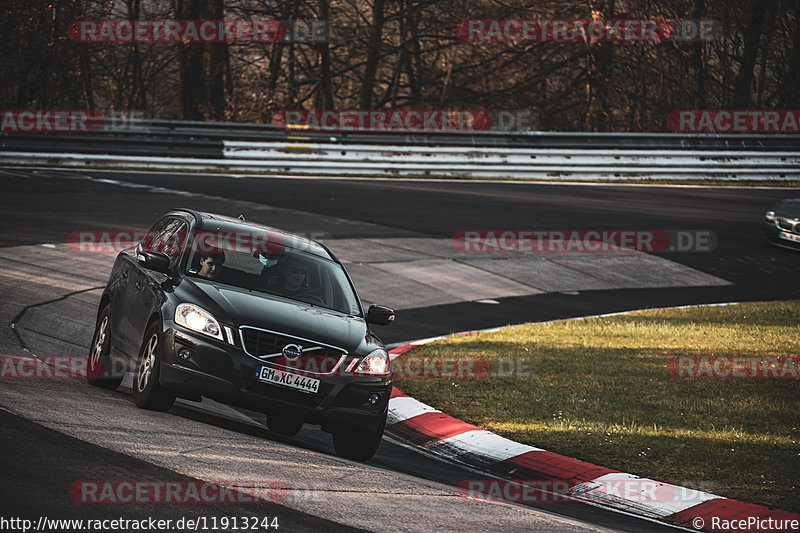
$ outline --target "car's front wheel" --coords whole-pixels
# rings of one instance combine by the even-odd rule
[[[150,410],[165,411],[171,408],[175,400],[175,396],[164,390],[159,383],[159,371],[161,359],[161,340],[159,323],[155,322],[148,328],[138,358],[133,383],[133,394],[136,405],[141,408]]]
[[[110,305],[106,305],[102,310],[97,320],[96,327],[87,361],[86,373],[87,381],[92,385],[112,390],[118,389],[125,373],[120,370],[115,372],[110,356],[112,334],[110,312]]]
[[[350,459],[364,462],[372,458],[376,452],[382,438],[386,421],[386,414],[384,414],[382,421],[377,429],[371,431],[338,429],[333,434],[333,442],[336,453],[341,456]]]

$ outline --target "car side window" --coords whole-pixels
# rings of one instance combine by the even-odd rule
[[[149,251],[155,251],[165,253],[170,256],[170,263],[174,264],[180,257],[187,240],[187,225],[185,221],[176,218],[166,217],[153,226],[145,238],[142,243],[142,248]]]
[[[184,221],[177,219],[172,219],[166,225],[160,238],[165,251],[170,257],[170,262],[173,266],[179,259],[187,240],[187,225]]]
[[[170,220],[169,218],[163,218],[149,229],[146,235],[140,244],[141,249],[148,251],[158,251],[158,237],[163,231]]]

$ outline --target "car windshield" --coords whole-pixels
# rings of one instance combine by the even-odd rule
[[[356,295],[342,267],[334,261],[290,247],[283,247],[277,251],[255,250],[225,247],[220,249],[190,251],[186,273],[191,276],[211,280],[215,282],[270,294],[339,312],[343,314],[361,316],[361,309]]]

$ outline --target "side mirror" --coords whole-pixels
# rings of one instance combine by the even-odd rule
[[[395,311],[387,307],[373,304],[369,308],[365,319],[367,323],[378,325],[390,325],[395,319]]]
[[[166,274],[170,274],[170,259],[168,255],[162,252],[144,251],[139,251],[137,256],[140,265],[151,270],[152,270]]]

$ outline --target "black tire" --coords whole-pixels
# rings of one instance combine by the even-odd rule
[[[140,408],[157,411],[166,411],[171,408],[175,400],[175,396],[164,390],[159,383],[161,356],[161,330],[159,322],[154,322],[147,330],[138,356],[133,382],[133,394],[136,405]]]
[[[372,458],[376,452],[381,442],[385,426],[387,411],[384,415],[382,421],[377,430],[373,431],[365,431],[338,429],[333,434],[333,443],[336,452],[339,456],[361,462],[365,462]]]
[[[304,424],[303,420],[295,419],[291,419],[287,417],[272,415],[267,415],[267,425],[270,430],[274,432],[289,436],[293,436],[300,432]]]
[[[112,335],[110,315],[110,305],[106,305],[102,310],[98,318],[87,360],[86,373],[87,380],[91,385],[111,390],[117,389],[121,383],[124,376],[123,369],[115,369],[110,357]]]

